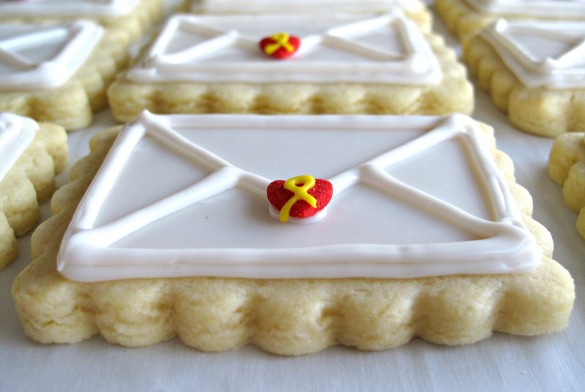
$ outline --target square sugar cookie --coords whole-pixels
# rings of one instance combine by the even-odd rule
[[[579,213],[577,221],[577,229],[581,236],[585,239],[585,133],[581,132],[561,135],[556,138],[550,153],[548,168],[548,172],[550,176],[557,184],[562,186],[563,194],[563,198],[567,206]]]
[[[585,23],[571,22],[536,22],[499,20],[462,43],[463,58],[483,89],[491,94],[492,100],[497,107],[508,114],[511,123],[520,130],[542,136],[553,137],[566,132],[585,130]]]
[[[127,44],[140,38],[163,14],[164,0],[36,0],[32,1],[0,1],[0,23],[30,23],[59,24],[72,22],[81,19],[93,21],[105,27],[111,35],[115,35],[117,40]]]
[[[574,287],[569,273],[551,259],[552,241],[548,231],[531,218],[531,199],[526,190],[515,183],[511,159],[496,149],[492,129],[460,114],[446,117],[372,116],[154,115],[146,112],[125,127],[104,132],[92,139],[92,153],[72,169],[72,182],[60,189],[53,199],[54,216],[36,230],[32,246],[33,262],[14,280],[13,295],[26,334],[43,343],[77,342],[99,333],[110,342],[128,346],[151,345],[175,336],[191,347],[206,351],[221,351],[252,344],[272,353],[291,355],[311,353],[339,343],[368,351],[395,347],[418,337],[441,344],[468,344],[488,337],[494,331],[523,335],[547,334],[566,327],[574,300]],[[274,205],[271,196],[289,188],[277,181],[304,173],[313,175],[293,184],[289,220],[283,223],[280,215],[290,207]],[[318,198],[313,217],[301,218],[292,211],[307,204],[307,194]],[[328,181],[333,191],[322,191]]]
[[[249,0],[245,1],[231,0],[183,0],[183,11],[199,14],[301,14],[323,15],[329,13],[368,14],[386,13],[398,10],[403,11],[407,17],[415,21],[426,31],[430,31],[432,19],[425,4],[419,0],[302,0],[293,2],[282,0]]]
[[[18,249],[15,236],[22,236],[32,229],[36,225],[39,215],[39,204],[49,199],[55,189],[54,177],[65,167],[67,159],[67,138],[64,128],[51,124],[39,124],[31,119],[8,113],[0,113],[0,269],[16,258]]]
[[[103,27],[92,22],[79,20],[62,24],[28,24],[0,23],[0,111],[10,112],[33,118],[38,121],[55,123],[69,130],[81,129],[92,122],[92,113],[104,109],[107,105],[106,90],[120,68],[127,63],[126,46],[115,37],[104,32]]]
[[[473,89],[467,78],[465,67],[457,61],[454,51],[446,47],[442,38],[435,35],[422,33],[418,27],[399,13],[376,16],[351,15],[223,16],[177,15],[170,19],[159,35],[130,70],[120,76],[107,92],[114,116],[120,121],[130,121],[145,109],[158,113],[347,114],[355,113],[388,114],[446,114],[454,112],[470,113],[473,107]],[[258,44],[266,36],[268,43],[264,50],[291,51],[292,56],[286,60],[278,60],[264,53]],[[268,44],[275,38],[285,38],[284,49]]]
[[[434,0],[434,7],[437,14],[444,22],[449,30],[455,34],[461,39],[489,25],[498,19],[540,21],[550,21],[561,20],[585,23],[585,0]]]

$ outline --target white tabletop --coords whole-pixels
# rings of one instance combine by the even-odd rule
[[[553,140],[524,134],[510,126],[506,116],[496,110],[485,92],[477,91],[475,118],[495,127],[498,147],[510,155],[515,163],[518,182],[529,190],[534,199],[534,217],[551,231],[555,244],[554,258],[571,272],[576,284],[576,300],[569,328],[553,335],[528,338],[498,334],[476,344],[458,347],[439,346],[416,339],[408,344],[389,351],[368,353],[342,347],[335,347],[316,354],[290,358],[270,355],[252,347],[246,347],[237,351],[212,354],[202,353],[184,346],[176,339],[148,347],[130,349],[108,344],[100,336],[74,345],[41,345],[24,336],[10,294],[10,287],[15,277],[30,260],[30,235],[19,239],[20,255],[16,261],[0,272],[0,391],[66,391],[87,390],[148,391],[173,390],[272,391],[287,390],[344,391],[357,390],[380,391],[396,390],[413,391],[570,391],[585,390],[585,309],[583,302],[585,282],[585,242],[575,230],[576,213],[563,205],[560,188],[549,179],[545,169]],[[70,163],[77,161],[88,152],[87,142],[94,133],[115,123],[108,110],[99,114],[91,129],[70,133]],[[454,40],[437,21],[436,31],[445,35],[450,45],[456,45]],[[43,208],[43,220],[50,215],[46,204]],[[66,173],[58,177],[60,185],[66,181]]]

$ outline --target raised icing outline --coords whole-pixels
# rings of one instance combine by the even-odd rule
[[[478,11],[499,16],[509,15],[530,17],[565,17],[574,19],[580,17],[585,17],[585,0],[492,0],[463,0]]]
[[[9,113],[0,112],[0,181],[2,181],[6,175],[11,169],[23,153],[33,141],[39,128],[38,124],[32,119]]]
[[[552,89],[580,88],[585,87],[585,24],[578,22],[562,22],[508,21],[501,19],[484,29],[481,33],[482,37],[492,46],[511,70],[526,87],[544,87]],[[528,35],[542,36],[549,39],[567,43],[572,47],[559,57],[548,57],[539,62],[529,51],[519,47],[509,36],[517,33]]]
[[[18,72],[13,72],[6,74],[0,74],[0,90],[24,90],[58,87],[66,83],[79,69],[89,57],[102,37],[104,29],[93,22],[80,20],[66,25],[37,26],[31,24],[31,31],[6,37],[0,39],[0,61],[8,64],[13,67],[22,70]],[[29,61],[12,51],[16,48],[41,46],[45,43],[65,38],[67,41],[53,58],[37,63]]]
[[[52,0],[37,0],[33,1],[18,1],[0,2],[0,15],[5,18],[28,17],[70,17],[74,18],[89,17],[115,17],[127,15],[139,4],[140,0],[78,0],[74,1]]]
[[[127,79],[136,82],[160,82],[183,81],[206,82],[252,82],[256,83],[295,82],[325,83],[332,82],[396,83],[412,85],[426,85],[439,83],[443,77],[439,62],[419,28],[398,11],[380,16],[352,16],[335,14],[323,16],[298,15],[284,16],[207,16],[177,15],[171,18],[139,64],[128,72]],[[249,36],[234,29],[233,24],[244,20],[251,26],[266,26],[265,36],[279,30],[284,22],[310,26],[316,23],[339,24],[321,34],[301,35],[289,30],[301,39],[302,45],[295,54],[294,61],[276,63],[262,56],[258,49],[258,43],[263,36]],[[401,45],[406,53],[401,53],[352,40],[352,36],[368,33],[375,34],[377,30],[386,27],[397,30],[402,40]],[[196,61],[233,46],[257,55],[258,59],[244,61],[232,60],[189,64],[188,61]],[[303,61],[303,57],[317,51],[324,46],[333,47],[342,53],[347,53],[353,58],[357,55],[367,61],[341,60],[337,62],[325,61]],[[164,54],[180,29],[208,38],[176,53]]]
[[[140,117],[123,129],[79,206],[64,237],[58,257],[58,270],[67,278],[84,281],[186,276],[216,276],[254,278],[305,278],[386,277],[407,278],[433,275],[506,273],[530,270],[540,262],[541,252],[524,224],[506,184],[485,147],[483,138],[476,122],[463,115],[444,117],[337,116],[256,116],[220,115],[216,116],[180,115],[159,116],[144,112]],[[288,129],[343,130],[369,129],[398,130],[429,130],[419,137],[329,178],[334,190],[331,206],[343,192],[360,183],[449,222],[479,239],[468,242],[401,244],[344,244],[290,248],[137,249],[111,248],[111,244],[151,223],[216,195],[238,188],[265,200],[265,189],[271,180],[234,166],[224,159],[188,140],[175,129],[185,128],[189,130],[206,129],[270,129],[276,132],[284,122]],[[99,211],[134,149],[147,135],[176,153],[197,163],[210,173],[205,178],[171,195],[101,226],[94,227]],[[397,180],[387,172],[387,168],[440,143],[454,138],[461,139],[473,161],[474,169],[479,172],[484,187],[488,190],[493,220],[479,218],[453,205]]]
[[[359,13],[387,12],[397,8],[404,10],[414,10],[422,8],[422,3],[418,0],[298,0],[293,2],[281,0],[248,0],[244,1],[236,0],[192,0],[190,7],[191,12],[226,13],[280,13],[284,10],[288,13],[313,13],[333,10],[336,12]]]

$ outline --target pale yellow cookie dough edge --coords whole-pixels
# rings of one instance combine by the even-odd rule
[[[563,200],[567,206],[578,213],[576,229],[585,240],[585,133],[579,132],[562,135],[556,138],[550,153],[549,162],[547,167],[549,175],[553,181],[562,187]]]

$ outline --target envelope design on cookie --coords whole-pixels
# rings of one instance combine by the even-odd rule
[[[544,87],[551,89],[585,88],[585,25],[581,22],[567,22],[510,21],[500,20],[484,30],[481,34],[492,46],[505,63],[524,85],[531,88]]]
[[[155,115],[145,112],[122,131],[81,202],[63,239],[58,260],[58,270],[72,280],[97,281],[144,277],[213,276],[256,278],[392,277],[403,278],[434,275],[524,272],[537,266],[542,253],[525,226],[504,179],[496,167],[479,125],[468,117],[321,116]],[[305,172],[333,183],[333,195],[325,218],[310,224],[284,224],[270,214],[265,190],[271,180],[291,177]]]
[[[441,82],[442,74],[439,62],[419,28],[399,12],[378,16],[333,15],[205,16],[179,15],[172,17],[137,67],[130,70],[127,76],[129,80],[140,83],[180,81],[203,82],[253,82],[257,83],[288,82],[330,83],[335,82],[391,83],[415,85],[432,85]],[[262,38],[283,32],[300,38],[301,46],[290,61],[281,62],[264,56],[258,45]]]
[[[95,23],[87,21],[77,21],[72,23],[56,25],[12,24],[0,24],[0,90],[20,90],[59,87],[67,82],[80,68],[86,61],[102,37],[103,33],[103,28]]]

